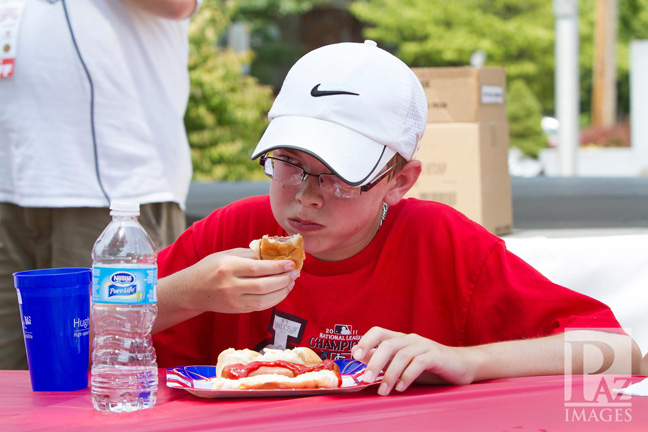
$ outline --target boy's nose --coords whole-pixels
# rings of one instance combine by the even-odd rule
[[[319,185],[319,177],[309,176],[299,185],[299,190],[296,195],[296,199],[306,206],[321,206],[323,200],[322,191]]]

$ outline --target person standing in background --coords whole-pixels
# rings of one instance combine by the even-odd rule
[[[1,28],[4,51],[12,54],[13,69],[0,72],[0,369],[25,369],[27,365],[18,303],[11,273],[34,268],[90,266],[92,245],[110,220],[108,207],[111,200],[129,200],[141,203],[141,222],[159,249],[173,242],[185,227],[184,209],[192,174],[190,152],[183,120],[189,95],[188,56],[188,24],[201,0],[0,0],[0,6],[12,20],[11,28]]]

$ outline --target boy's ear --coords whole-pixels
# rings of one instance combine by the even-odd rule
[[[404,167],[391,179],[392,185],[390,189],[386,193],[384,200],[384,202],[391,206],[397,204],[412,187],[415,183],[420,175],[422,170],[420,161],[416,160],[413,160],[406,163]]]

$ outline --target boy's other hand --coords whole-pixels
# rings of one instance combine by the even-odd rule
[[[373,327],[362,337],[357,345],[352,348],[352,353],[354,358],[367,364],[364,382],[372,382],[382,369],[385,373],[378,390],[379,395],[387,395],[394,389],[402,392],[414,382],[429,384],[437,383],[458,384],[468,384],[473,381],[475,363],[477,359],[473,357],[475,353],[469,348],[461,348],[445,346],[416,334],[406,334],[392,331],[378,327]]]

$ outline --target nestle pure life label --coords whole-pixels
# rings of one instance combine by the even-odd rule
[[[93,303],[114,304],[157,304],[157,266],[139,267],[127,267],[105,266],[98,265],[93,267],[93,284],[92,299]]]

